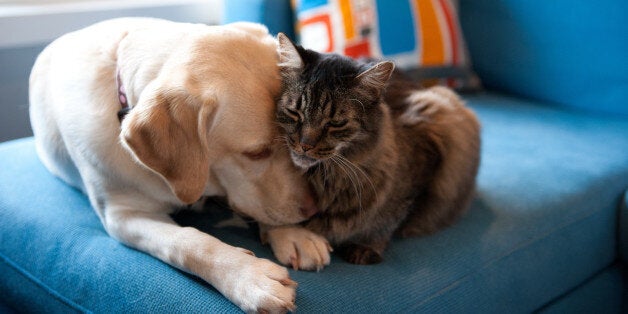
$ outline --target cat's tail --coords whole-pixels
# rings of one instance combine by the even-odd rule
[[[425,124],[426,133],[439,155],[440,161],[428,188],[419,196],[407,218],[398,230],[398,234],[405,237],[419,235],[431,234],[453,223],[469,206],[473,198],[475,189],[475,181],[480,161],[480,124],[474,112],[468,108],[456,93],[445,87],[433,87],[412,93],[407,100],[409,104],[405,112],[398,117],[399,122],[407,126]]]

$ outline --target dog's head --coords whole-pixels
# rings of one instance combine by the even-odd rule
[[[204,194],[225,195],[233,209],[264,223],[273,225],[299,222],[311,216],[317,211],[305,180],[291,162],[283,140],[278,140],[279,132],[274,122],[275,96],[279,93],[280,81],[277,67],[276,45],[273,38],[255,28],[250,32],[245,24],[244,30],[238,27],[224,27],[218,32],[191,39],[182,44],[179,53],[164,64],[158,77],[142,90],[136,104],[122,123],[121,139],[136,160],[163,177],[181,203],[193,203]]]

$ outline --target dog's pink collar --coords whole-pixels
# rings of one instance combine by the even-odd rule
[[[123,84],[121,79],[119,69],[117,72],[117,87],[118,97],[121,107],[117,114],[119,121],[121,122],[129,111],[130,107],[128,103],[128,99],[126,93],[125,88]]]

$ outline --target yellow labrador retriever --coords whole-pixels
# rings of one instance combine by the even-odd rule
[[[283,312],[294,308],[295,284],[284,267],[256,257],[249,251],[228,245],[209,235],[192,228],[179,227],[169,216],[175,207],[196,202],[203,195],[226,196],[232,208],[263,223],[272,225],[296,223],[309,217],[317,211],[306,184],[294,168],[274,126],[274,98],[280,91],[276,40],[260,25],[243,23],[221,26],[192,25],[147,18],[125,18],[102,22],[59,38],[40,54],[31,73],[30,88],[30,113],[38,154],[47,168],[61,179],[85,192],[106,230],[111,236],[131,247],[148,253],[175,267],[200,276],[245,311]]]

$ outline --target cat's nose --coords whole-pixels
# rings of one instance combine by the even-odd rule
[[[314,146],[306,143],[301,143],[301,147],[304,152],[305,152],[314,148]]]
[[[316,137],[315,137],[310,134],[303,134],[301,138],[300,139],[300,143],[301,149],[305,152],[314,148],[316,144]]]
[[[321,135],[319,131],[315,128],[310,125],[304,125],[301,131],[301,135],[299,139],[300,147],[304,152],[311,150],[316,146]]]

